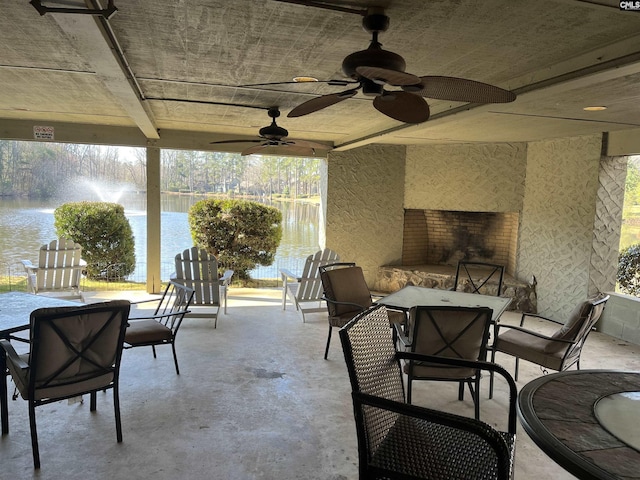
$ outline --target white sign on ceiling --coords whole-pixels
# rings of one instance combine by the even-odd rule
[[[54,127],[50,126],[33,126],[34,139],[39,140],[54,140]]]

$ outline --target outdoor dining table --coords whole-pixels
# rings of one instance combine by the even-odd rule
[[[4,339],[8,339],[14,334],[29,329],[31,312],[40,308],[72,306],[79,306],[83,303],[41,295],[36,295],[23,292],[9,292],[0,295],[0,338]],[[0,354],[0,372],[2,372],[0,382],[0,414],[2,430],[3,435],[8,433],[8,405],[6,376],[7,372],[5,354]]]
[[[401,289],[382,298],[375,302],[391,308],[406,311],[410,310],[412,307],[421,305],[438,306],[473,307],[487,307],[493,310],[492,320],[496,322],[508,307],[511,302],[511,298],[468,293],[463,292],[439,289],[417,286],[406,286]]]
[[[518,415],[525,430],[536,444],[552,459],[570,473],[580,479],[615,479],[638,478],[640,471],[640,431],[637,426],[640,420],[640,372],[629,372],[605,370],[573,370],[542,376],[526,384],[520,391],[518,397]]]

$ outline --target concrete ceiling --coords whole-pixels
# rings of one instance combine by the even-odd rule
[[[309,75],[324,80],[345,78],[340,68],[344,56],[367,47],[371,36],[361,28],[361,14],[269,0],[113,0],[118,12],[110,18],[64,13],[39,14],[27,0],[4,1],[0,10],[0,139],[34,139],[34,126],[54,126],[54,140],[174,148],[212,149],[208,142],[241,138],[256,139],[258,129],[270,123],[266,108],[278,105],[283,113],[277,123],[289,130],[289,137],[326,143],[342,150],[369,143],[421,144],[426,143],[527,141],[640,128],[640,12],[621,11],[617,0],[538,0],[357,0],[325,2],[355,10],[381,5],[390,19],[390,28],[379,36],[384,48],[404,56],[409,73],[462,77],[492,84],[517,92],[517,101],[506,104],[472,105],[428,99],[432,118],[420,125],[407,125],[383,116],[363,94],[303,117],[287,118],[286,114],[297,105],[315,96],[342,91],[350,87],[314,83],[256,86],[247,85],[291,81],[294,76]],[[41,1],[43,6],[104,8],[108,5],[92,0]],[[249,144],[225,144],[214,148],[238,152]],[[606,105],[605,111],[585,112],[583,106]]]

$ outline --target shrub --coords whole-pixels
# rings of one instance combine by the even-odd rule
[[[282,236],[282,214],[278,209],[252,201],[204,199],[192,205],[188,214],[191,233],[195,245],[205,249],[210,253],[216,256],[221,267],[234,270],[234,275],[243,280],[249,279],[249,271],[257,265],[269,266],[273,263],[276,251]]]
[[[83,247],[82,256],[87,263],[87,278],[98,279],[120,280],[133,272],[135,268],[135,242],[130,224],[124,213],[124,207],[118,204],[103,202],[72,202],[61,205],[54,212],[55,226],[57,235],[70,238]]]
[[[640,244],[634,244],[620,251],[618,262],[618,266],[617,281],[622,291],[631,295],[640,296]]]

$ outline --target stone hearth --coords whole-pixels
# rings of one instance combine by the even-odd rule
[[[414,265],[412,266],[384,266],[379,268],[374,289],[382,293],[389,293],[394,292],[407,285],[412,285],[443,289],[449,289],[453,287],[455,278],[456,268],[446,265]],[[519,281],[510,275],[505,273],[503,281],[503,289],[502,296],[511,297],[512,301],[507,310],[511,311],[533,313],[537,313],[537,301],[535,285]]]

